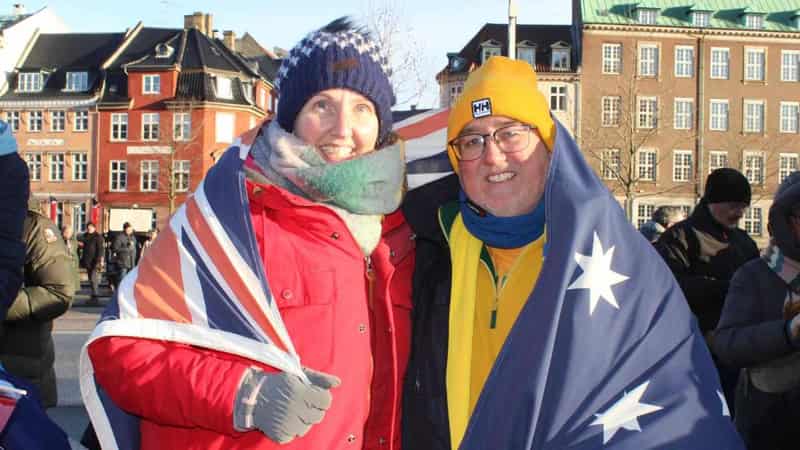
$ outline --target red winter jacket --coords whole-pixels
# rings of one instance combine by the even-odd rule
[[[303,365],[338,376],[343,383],[332,391],[333,403],[322,422],[312,427],[308,434],[285,445],[275,444],[258,430],[236,433],[233,423],[233,408],[238,385],[246,368],[258,363],[231,355],[175,343],[111,336],[97,340],[88,348],[98,382],[121,408],[141,417],[141,449],[400,449],[400,421],[401,387],[409,354],[410,341],[411,279],[414,263],[414,238],[400,211],[384,217],[382,239],[370,258],[365,258],[346,225],[333,211],[273,186],[262,186],[247,182],[251,216],[269,285]]]

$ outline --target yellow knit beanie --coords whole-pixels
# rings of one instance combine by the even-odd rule
[[[463,91],[450,111],[448,122],[447,141],[453,140],[469,122],[477,118],[488,116],[505,116],[536,127],[539,135],[549,150],[552,150],[555,136],[555,125],[550,113],[546,99],[538,89],[536,73],[528,63],[520,60],[514,60],[500,56],[494,56],[468,76]],[[458,160],[452,147],[448,144],[448,154],[454,170],[458,171]]]

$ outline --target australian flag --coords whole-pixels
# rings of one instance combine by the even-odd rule
[[[545,190],[547,246],[546,255],[536,286],[511,331],[485,385],[460,446],[466,450],[513,449],[559,450],[574,449],[682,449],[741,449],[745,448],[734,428],[709,351],[679,287],[665,263],[648,242],[631,226],[619,205],[589,167],[567,131],[559,123]]]

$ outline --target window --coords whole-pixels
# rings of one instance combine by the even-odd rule
[[[74,115],[74,119],[73,130],[76,131],[88,131],[89,119],[89,115],[88,111],[84,110],[75,111]]]
[[[751,29],[763,29],[763,16],[759,14],[745,14],[745,27]]]
[[[119,192],[126,191],[127,187],[127,161],[112,160],[110,163],[110,191],[115,192]]]
[[[158,190],[159,161],[153,160],[141,161],[141,181],[140,190],[143,192],[154,192]]]
[[[677,129],[687,130],[692,129],[693,115],[693,98],[676,98],[674,101],[674,128]]]
[[[744,118],[744,132],[749,133],[761,133],[764,129],[764,101],[744,100],[744,107],[745,111]]]
[[[28,132],[39,132],[42,130],[43,122],[43,111],[30,111],[28,114]]]
[[[86,231],[87,219],[87,209],[85,203],[78,203],[73,206],[72,219],[72,226],[76,233],[82,233]]]
[[[552,54],[551,70],[556,71],[565,71],[569,70],[570,66],[569,59],[569,49],[553,49]]]
[[[57,182],[64,181],[65,157],[64,153],[51,153],[49,160],[49,181]]]
[[[781,53],[782,57],[781,76],[781,81],[794,82],[800,81],[800,51],[795,51],[783,50]]]
[[[637,207],[637,229],[650,220],[655,209],[655,205],[651,204],[639,203]]]
[[[692,24],[697,27],[705,27],[709,26],[710,20],[710,12],[706,11],[693,11],[691,17],[692,15]]]
[[[216,124],[216,143],[232,143],[234,134],[235,122],[235,116],[231,113],[217,112],[215,118]]]
[[[762,208],[753,206],[746,209],[743,216],[744,228],[746,232],[750,234],[750,235],[761,236],[763,227],[762,226]]]
[[[233,99],[232,86],[232,82],[231,78],[220,76],[216,76],[216,97],[224,99]]]
[[[21,113],[18,111],[7,111],[6,114],[6,120],[11,128],[12,132],[17,133],[20,127],[20,117]]]
[[[159,113],[142,113],[142,140],[149,141],[155,141],[159,139]]]
[[[693,161],[693,156],[691,150],[674,150],[673,175],[673,182],[687,182],[691,180]]]
[[[659,47],[654,44],[642,44],[639,49],[639,76],[644,77],[655,77],[658,73]]]
[[[40,92],[42,89],[42,73],[19,73],[18,78],[18,83],[17,90],[20,92]]]
[[[66,86],[65,90],[79,92],[83,92],[88,90],[88,72],[67,72],[66,77]]]
[[[85,152],[72,153],[72,181],[88,181],[88,154]]]
[[[191,117],[190,113],[176,113],[173,115],[174,133],[174,140],[179,141],[187,141],[191,139]]]
[[[463,84],[458,83],[460,84],[455,84],[450,86],[450,106],[454,105],[456,101],[462,92],[463,90]]]
[[[25,158],[28,167],[30,180],[33,181],[41,181],[42,159],[42,153],[26,153]]]
[[[729,126],[729,104],[727,99],[710,99],[710,119],[709,126],[711,131],[727,131]]]
[[[602,152],[601,167],[602,178],[610,180],[616,179],[619,174],[621,166],[620,151],[619,149],[607,149]]]
[[[728,167],[727,160],[727,152],[723,151],[711,151],[709,154],[709,168],[708,170],[709,174],[715,170],[721,168]]]
[[[621,97],[618,96],[602,97],[602,126],[610,127],[611,126],[618,126],[620,121]]]
[[[566,103],[567,96],[566,93],[566,86],[562,85],[550,86],[550,109],[553,111],[566,111],[567,108]]]
[[[142,94],[160,94],[160,75],[156,74],[155,75],[151,74],[152,75],[143,75],[143,87]]]
[[[602,46],[602,73],[607,74],[617,74],[621,73],[621,64],[622,44],[604,43]]]
[[[637,9],[638,17],[638,22],[642,24],[655,25],[657,20],[658,10],[654,9]]]
[[[798,133],[798,118],[800,115],[800,103],[796,102],[781,102],[780,111],[780,132],[787,133]]]
[[[657,125],[657,117],[658,101],[656,97],[638,97],[638,113],[637,128],[644,129],[654,129]]]
[[[174,187],[176,192],[185,192],[189,190],[190,180],[190,161],[186,160],[173,161],[173,177]]]
[[[763,184],[764,180],[764,155],[760,152],[744,152],[743,159],[743,173],[751,184]]]
[[[729,74],[730,52],[728,48],[711,48],[711,70],[710,77],[713,79],[729,79]]]
[[[500,47],[494,46],[483,46],[482,51],[482,57],[481,55],[482,64],[487,62],[486,61],[493,56],[501,56],[501,51]]]
[[[766,56],[765,49],[761,48],[745,48],[745,80],[750,81],[765,81],[765,60]]]
[[[54,221],[56,226],[59,230],[61,229],[63,225],[64,213],[64,203],[62,202],[56,202],[56,216]]]
[[[676,77],[688,78],[693,76],[694,47],[688,46],[675,46],[675,62],[674,73]]]
[[[66,116],[66,112],[62,110],[57,111],[51,111],[50,126],[52,132],[63,132],[65,128]]]
[[[111,115],[111,140],[116,141],[127,140],[128,128],[128,113],[115,113]]]
[[[535,68],[536,60],[536,47],[531,47],[525,46],[523,47],[517,47],[517,53],[518,59],[522,60],[526,62]]]
[[[259,104],[261,108],[265,110],[267,109],[266,100],[266,92],[267,91],[262,88],[259,92]]]
[[[639,180],[646,181],[655,181],[656,177],[657,153],[655,149],[639,149],[637,153],[638,167],[638,174]]]
[[[798,154],[791,154],[781,153],[779,160],[779,169],[778,184],[782,183],[785,178],[790,174],[798,169]]]

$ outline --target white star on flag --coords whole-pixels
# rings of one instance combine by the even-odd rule
[[[718,389],[716,393],[722,405],[722,415],[728,417],[730,417],[730,411],[724,396]]]
[[[615,272],[610,269],[614,251],[613,245],[605,254],[597,232],[594,232],[592,253],[591,257],[576,252],[574,258],[583,271],[580,277],[569,286],[567,290],[578,289],[590,289],[590,316],[592,315],[600,299],[604,300],[618,310],[619,306],[610,287],[626,280],[627,276]]]
[[[594,415],[598,418],[589,425],[603,425],[603,444],[605,445],[617,432],[621,428],[631,431],[642,431],[637,419],[641,416],[649,414],[663,409],[663,407],[639,402],[648,386],[650,381],[646,381],[629,393],[625,393],[622,398],[603,413]]]

